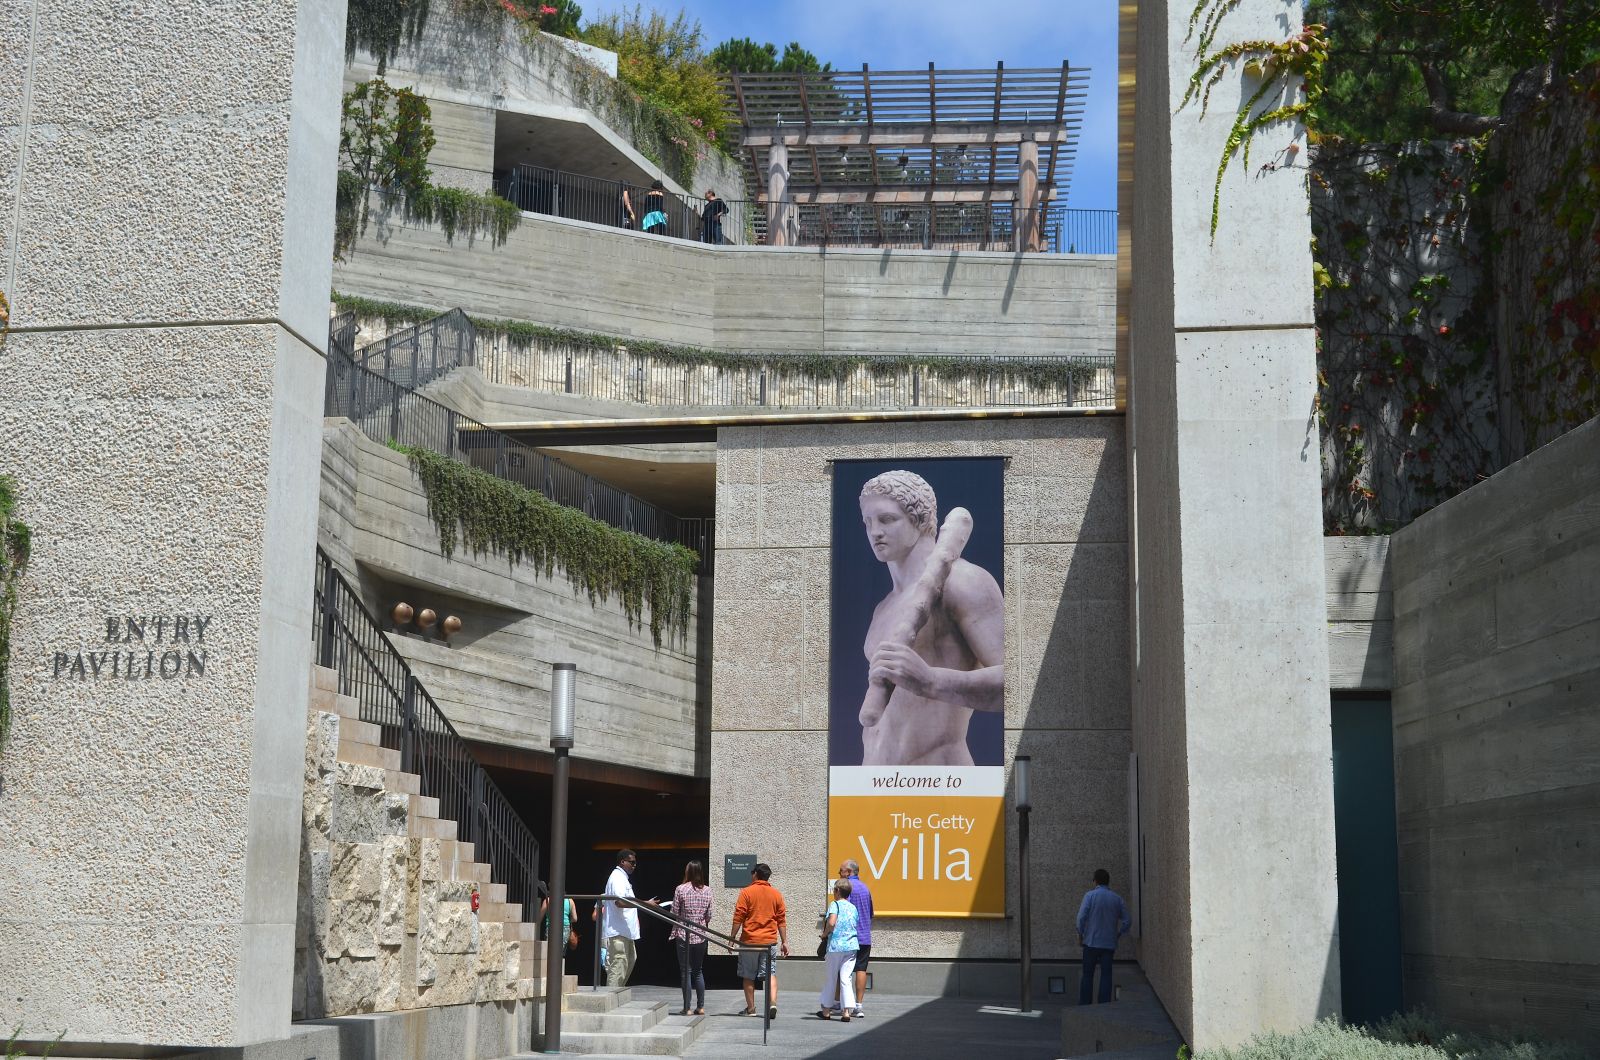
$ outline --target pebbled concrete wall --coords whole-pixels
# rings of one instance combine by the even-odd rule
[[[526,215],[504,245],[447,241],[438,227],[404,221],[394,214],[375,221],[350,258],[336,267],[334,285],[342,293],[604,333],[732,350],[946,354],[1112,354],[1115,328],[1115,261],[1110,257],[806,248],[710,247],[580,222]]]
[[[295,869],[307,694],[317,465],[344,5],[271,0],[227,8],[182,0],[145,11],[131,33],[125,4],[19,0],[0,9],[0,284],[12,303],[14,328],[0,357],[0,467],[20,481],[21,516],[35,528],[34,562],[22,586],[13,648],[15,721],[0,800],[0,1023],[33,1040],[61,1033],[80,1056],[166,1046],[235,1046],[287,1035],[295,918]],[[55,676],[53,653],[106,650],[107,616],[209,615],[205,673],[170,679]]]
[[[405,457],[366,437],[347,421],[329,420],[324,436],[320,541],[348,577],[359,577],[367,608],[382,619],[398,600],[461,617],[465,626],[450,647],[408,635],[390,638],[458,731],[468,740],[548,751],[550,665],[559,660],[579,663],[576,756],[683,775],[696,775],[697,705],[695,614],[686,641],[666,637],[657,649],[647,628],[630,628],[618,600],[590,602],[572,590],[559,568],[551,579],[527,565],[511,566],[499,555],[475,556],[462,547],[448,560],[441,555],[424,494]]]
[[[1125,96],[1123,140],[1132,150],[1129,424],[1133,560],[1133,744],[1139,760],[1143,919],[1139,956],[1152,984],[1187,1041],[1197,1049],[1232,1044],[1264,1029],[1294,1028],[1337,1010],[1339,997],[1324,550],[1322,542],[1307,198],[1300,172],[1247,173],[1236,160],[1224,175],[1220,224],[1211,236],[1212,180],[1234,116],[1243,70],[1227,67],[1207,115],[1179,106],[1196,63],[1188,3],[1147,0],[1136,5],[1136,48],[1124,47],[1123,76],[1135,79],[1133,108]],[[1300,6],[1290,0],[1244,0],[1225,14],[1215,47],[1250,39],[1281,39],[1299,27]],[[1300,128],[1276,125],[1254,145],[1258,158],[1282,157],[1289,143],[1303,149]]]
[[[1406,1004],[1429,1007],[1443,1018],[1473,1026],[1517,1026],[1600,1045],[1600,911],[1593,894],[1600,867],[1600,575],[1600,420],[1592,420],[1419,518],[1392,538],[1391,564],[1395,615],[1395,689],[1393,699],[1402,909],[1403,974]]]
[[[725,647],[712,664],[710,865],[721,866],[724,853],[756,850],[773,868],[775,885],[790,895],[795,917],[809,916],[808,897],[826,874],[828,655],[830,601],[831,459],[1000,455],[1012,458],[1005,478],[1006,754],[1032,754],[1035,797],[1031,851],[1035,881],[1049,881],[1034,905],[1034,955],[1041,960],[1076,956],[1076,901],[1095,867],[1107,867],[1116,882],[1129,880],[1126,789],[1129,740],[1126,615],[1126,490],[1122,419],[1110,416],[980,422],[725,429],[718,434],[718,547],[713,642]],[[883,919],[874,924],[874,957],[1015,959],[1018,941],[1015,917],[1003,920]],[[1006,813],[1008,865],[1016,858],[1015,814]],[[1008,909],[1016,910],[1016,873],[1008,870]]]

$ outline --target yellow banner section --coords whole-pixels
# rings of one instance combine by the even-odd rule
[[[829,796],[829,868],[851,857],[860,864],[860,875],[872,891],[875,917],[909,916],[996,917],[1005,915],[1004,798],[931,795],[894,796]]]

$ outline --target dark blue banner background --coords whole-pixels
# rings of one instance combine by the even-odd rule
[[[973,532],[961,558],[989,571],[1003,588],[1004,459],[993,458],[908,459],[834,462],[832,517],[832,604],[830,646],[830,765],[861,765],[863,753],[859,712],[867,687],[867,663],[862,649],[874,609],[893,588],[888,566],[877,559],[868,544],[859,506],[859,492],[867,480],[889,470],[908,470],[927,480],[937,496],[939,525],[952,507],[966,507],[973,517]],[[1003,765],[1003,713],[974,712],[968,731],[968,744],[975,765]]]

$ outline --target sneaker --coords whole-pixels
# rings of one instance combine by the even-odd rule
[[[778,1013],[778,1009],[776,1005],[772,1005],[768,1010],[768,1020],[776,1020]]]
[[[858,1006],[857,1008],[853,1010],[852,1016],[857,1019],[863,1019],[865,1016],[864,1010]]]

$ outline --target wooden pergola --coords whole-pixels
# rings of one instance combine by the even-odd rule
[[[768,206],[768,242],[779,245],[794,241],[796,204],[869,206],[881,236],[884,226],[883,207],[1011,203],[1015,250],[1042,249],[1041,209],[1067,188],[1081,124],[1089,70],[1064,63],[1058,68],[964,70],[880,71],[788,73],[733,73],[725,81],[728,104],[741,126],[741,147],[756,196]]]

